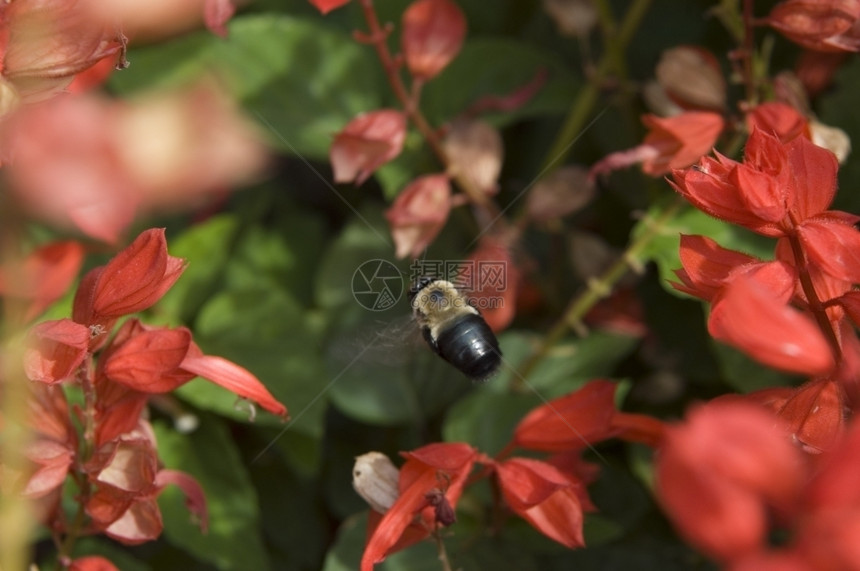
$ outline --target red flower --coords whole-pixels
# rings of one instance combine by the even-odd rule
[[[780,369],[812,375],[822,375],[833,371],[835,363],[829,344],[812,318],[789,306],[786,299],[775,298],[773,290],[754,276],[741,275],[732,280],[713,303],[707,329],[714,338],[736,347],[766,365]]]
[[[416,0],[404,11],[402,19],[402,47],[406,63],[413,76],[425,80],[434,77],[445,68],[460,50],[466,34],[466,22],[462,11],[452,0]]]
[[[422,176],[413,181],[399,194],[390,208],[386,211],[385,216],[389,222],[396,249],[396,257],[401,258],[408,256],[418,257],[432,242],[441,230],[447,220],[451,207],[451,189],[448,177],[442,174]]]
[[[351,0],[309,0],[312,5],[313,5],[324,14],[326,14],[331,11],[335,9],[348,3]]]
[[[263,147],[255,133],[239,116],[222,94],[209,85],[179,93],[147,97],[131,104],[106,100],[91,94],[57,98],[41,104],[22,107],[3,121],[0,158],[8,163],[9,187],[19,202],[32,214],[60,226],[72,226],[92,237],[111,243],[116,242],[140,211],[184,207],[199,203],[206,194],[222,194],[228,185],[245,180],[263,166]]]
[[[583,509],[579,499],[583,485],[573,480],[548,463],[526,458],[514,458],[495,465],[495,470],[502,493],[508,506],[521,517],[546,536],[570,548],[583,547],[585,544],[582,532],[583,516]]]
[[[334,173],[334,180],[339,183],[354,182],[360,186],[374,171],[400,154],[406,134],[406,118],[400,111],[384,109],[360,115],[354,119],[336,135],[330,150],[330,159]]]
[[[401,467],[399,484],[400,494],[394,504],[382,517],[375,528],[369,530],[368,539],[361,562],[361,571],[371,571],[374,565],[403,545],[398,543],[417,515],[423,531],[411,537],[412,543],[419,537],[426,537],[440,522],[437,517],[439,504],[444,503],[453,508],[461,495],[463,486],[477,457],[477,452],[465,443],[435,443],[404,454],[408,461]]]
[[[831,152],[815,145],[803,137],[796,138],[784,145],[774,136],[755,129],[747,141],[743,164],[716,153],[716,158],[703,157],[695,168],[673,171],[672,175],[674,188],[699,209],[717,218],[741,225],[766,236],[779,237],[793,234],[803,223],[839,225],[856,218],[843,213],[826,211],[833,199],[836,187],[837,160]]]
[[[684,269],[674,271],[682,283],[670,282],[675,289],[707,301],[712,301],[715,296],[723,289],[732,273],[741,267],[750,264],[761,263],[755,258],[743,253],[723,248],[712,239],[702,236],[682,235],[680,239],[680,259]],[[794,279],[791,283],[793,288]]]
[[[651,176],[659,176],[676,169],[691,165],[712,149],[724,126],[724,121],[721,115],[712,112],[698,111],[688,111],[672,117],[663,118],[652,115],[644,115],[643,121],[649,132],[640,146],[624,151],[613,153],[602,159],[590,168],[589,175],[592,179],[601,174],[640,163],[644,172]]]
[[[105,57],[120,53],[124,46],[116,30],[104,25],[104,21],[92,17],[86,2],[74,0],[17,0],[5,7],[0,19],[4,32],[0,37],[0,50],[3,54],[2,74],[15,88],[25,102],[37,101],[60,93],[72,80],[76,74],[92,66]]]
[[[147,326],[135,319],[127,320],[100,357],[97,373],[97,382],[112,382],[121,384],[140,393],[155,394],[171,391],[199,375],[243,397],[254,401],[267,410],[279,416],[285,416],[287,412],[283,404],[276,400],[258,379],[247,370],[223,358],[204,355],[192,340],[190,332],[184,328],[171,329]],[[132,407],[137,406],[135,399],[118,393],[118,398]]]
[[[147,309],[160,299],[179,277],[185,268],[185,260],[168,255],[164,229],[150,229],[141,233],[135,241],[119,253],[106,265],[91,270],[83,279],[75,296],[73,314],[75,321],[87,325],[101,325],[106,328],[117,318]]]
[[[860,3],[855,0],[787,0],[776,5],[766,19],[767,23],[793,41],[805,47],[820,51],[842,51],[855,52],[860,51],[860,31],[857,24],[860,17]]]
[[[668,515],[683,536],[710,555],[724,562],[738,561],[757,552],[763,544],[768,528],[767,512],[770,506],[788,514],[794,508],[797,494],[804,480],[797,453],[775,424],[773,416],[754,405],[742,403],[713,403],[698,408],[689,414],[686,423],[667,429],[664,443],[657,458],[656,473],[657,491]]]
[[[51,384],[61,382],[72,377],[86,357],[90,338],[89,328],[67,319],[43,322],[36,325],[29,332],[34,345],[26,350],[24,356],[25,373],[30,380]]]

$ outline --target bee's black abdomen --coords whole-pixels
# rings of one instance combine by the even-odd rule
[[[500,366],[501,360],[501,353],[496,337],[481,316],[472,314],[456,320],[453,324],[439,332],[436,341],[436,348],[441,356],[466,375],[475,380],[485,380],[494,374]]]

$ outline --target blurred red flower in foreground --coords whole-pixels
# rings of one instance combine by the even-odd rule
[[[149,326],[134,318],[125,320],[112,337],[110,333],[118,319],[153,306],[176,281],[185,267],[184,261],[169,255],[163,229],[148,229],[106,265],[92,269],[82,280],[74,301],[73,318],[41,322],[31,328],[24,369],[31,382],[29,422],[36,438],[24,451],[35,468],[24,486],[24,494],[40,501],[40,515],[62,544],[62,534],[103,533],[127,545],[157,539],[163,527],[156,497],[167,484],[178,485],[186,495],[188,505],[205,531],[207,515],[203,492],[191,476],[160,468],[154,436],[143,411],[150,396],[172,390],[200,375],[277,415],[286,416],[286,410],[248,370],[219,357],[204,355],[194,343],[189,329]],[[62,514],[60,499],[64,483],[71,474],[78,483],[78,498],[90,520],[71,524]],[[84,393],[80,412],[71,411],[60,384],[80,388]],[[68,525],[85,526],[71,531]],[[83,424],[80,435],[76,425]]]
[[[65,89],[77,73],[84,71],[106,57],[118,57],[124,49],[123,37],[114,26],[109,26],[103,19],[94,17],[87,3],[76,0],[17,0],[4,6],[0,14],[0,52],[2,59],[0,114],[4,114],[12,109],[16,100],[31,102],[49,98]]]
[[[860,423],[855,423],[837,439],[834,446],[820,457],[805,455],[789,443],[779,425],[770,413],[752,404],[737,402],[715,402],[695,409],[684,423],[668,429],[666,439],[657,458],[657,490],[669,516],[681,534],[706,553],[734,569],[791,569],[813,571],[860,568],[860,554],[856,543],[857,523],[860,519],[860,495],[856,483],[860,462]],[[772,527],[789,530],[791,539],[779,548],[767,542]]]
[[[660,176],[674,169],[685,167],[695,162],[712,149],[724,126],[724,121],[721,115],[706,111],[688,111],[675,116],[663,118],[653,115],[644,115],[643,122],[649,131],[641,145],[629,150],[613,153],[605,157],[591,167],[589,175],[592,179],[601,174],[640,163],[644,172],[651,176]]]
[[[151,96],[130,104],[110,101],[89,95],[67,96],[24,108],[13,114],[2,127],[2,153],[12,190],[20,202],[33,214],[63,226],[73,225],[91,237],[110,242],[115,242],[139,212],[199,205],[206,193],[225,191],[231,184],[245,181],[263,166],[264,150],[256,135],[219,93],[206,86],[180,94]]]

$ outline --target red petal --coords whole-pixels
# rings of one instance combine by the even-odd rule
[[[69,566],[69,571],[119,571],[119,569],[109,560],[101,556],[86,556],[73,560]]]
[[[722,289],[732,270],[742,265],[757,262],[756,258],[743,253],[724,248],[708,237],[681,234],[679,254],[684,270],[678,275],[687,287],[679,287],[673,284],[676,288],[709,301]]]
[[[130,245],[115,256],[103,269],[96,279],[94,287],[92,307],[95,315],[103,317],[118,317],[140,311],[153,305],[175,282],[184,270],[184,260],[169,256],[163,229],[151,229],[145,231]]]
[[[155,488],[155,479],[158,468],[158,459],[152,443],[145,439],[119,440],[116,446],[110,446],[110,453],[94,480],[102,486],[108,486],[117,490],[134,495],[143,495],[151,493]]]
[[[750,213],[765,221],[775,223],[783,220],[786,214],[786,204],[784,183],[773,176],[750,167],[745,164],[740,164],[732,173],[729,180],[737,186]]]
[[[410,485],[401,491],[400,495],[394,504],[384,515],[368,541],[361,560],[361,571],[372,571],[374,564],[380,562],[389,554],[414,518],[417,512],[427,504],[426,494],[439,485],[437,471],[429,466],[412,480]]]
[[[787,147],[788,157],[792,175],[789,190],[789,208],[795,211],[800,221],[807,219],[826,211],[832,202],[836,192],[837,180],[838,161],[832,152],[816,145],[802,136],[790,142]]]
[[[513,440],[516,445],[535,450],[550,451],[563,451],[571,449],[580,449],[593,442],[614,436],[611,420],[616,411],[614,403],[615,384],[610,381],[592,381],[573,393],[553,400],[531,411],[516,427]]]
[[[155,482],[158,487],[162,488],[170,484],[178,486],[182,491],[186,498],[186,506],[199,523],[202,532],[206,534],[208,527],[208,512],[205,495],[199,483],[190,475],[180,471],[170,470],[165,469],[158,472]]]
[[[808,451],[816,453],[831,449],[843,432],[844,426],[843,411],[844,407],[842,389],[835,381],[820,378],[797,389],[794,393],[780,409],[778,414],[787,424],[787,428],[794,438]]]
[[[403,54],[410,72],[417,78],[430,79],[442,71],[459,52],[466,34],[466,22],[462,10],[451,0],[417,0],[412,2],[403,14],[401,35]]]
[[[773,297],[773,292],[748,276],[737,276],[725,289],[722,295],[714,302],[708,322],[708,330],[714,338],[738,348],[762,363],[779,369],[813,375],[822,375],[832,370],[834,366],[833,356],[829,346],[817,325],[810,318]]]
[[[798,228],[798,235],[811,263],[817,265],[825,273],[836,279],[854,283],[860,282],[860,232],[852,226],[813,219],[805,221]]]
[[[457,474],[465,470],[470,470],[476,456],[475,448],[463,443],[431,443],[415,450],[402,453],[404,458],[416,460],[433,468],[447,472],[452,475]],[[401,472],[401,491],[405,483],[407,487],[412,484],[407,479],[405,482]]]
[[[374,171],[400,154],[406,134],[406,120],[404,114],[396,110],[384,109],[357,116],[336,135],[330,150],[330,159],[334,173],[334,180],[339,183],[354,182],[360,186]]]
[[[83,261],[83,248],[80,243],[74,241],[50,242],[29,254],[22,264],[13,266],[0,275],[0,293],[7,296],[33,300],[24,317],[24,321],[28,321],[40,313],[65,293],[75,279]]]
[[[235,6],[232,0],[206,0],[204,6],[204,20],[207,28],[218,36],[225,38],[227,37],[227,32],[226,23],[231,19],[235,12]]]
[[[511,508],[539,531],[554,540],[570,548],[583,547],[584,543],[582,531],[583,518],[581,505],[570,481],[555,468],[549,464],[535,460],[520,458],[516,458],[497,464],[496,470],[501,490],[506,501]]]
[[[266,410],[278,416],[286,417],[287,413],[286,407],[278,401],[252,373],[237,364],[217,356],[198,355],[199,348],[189,354],[182,362],[181,367],[185,371],[204,378],[223,387],[239,396],[256,402]]]
[[[659,152],[658,157],[644,160],[643,171],[650,176],[664,175],[674,169],[690,166],[711,151],[724,127],[724,120],[720,114],[704,111],[688,111],[672,117],[660,117],[653,115],[645,115],[642,120],[650,130],[644,141],[644,145],[655,147]]]
[[[67,446],[50,440],[41,439],[27,445],[25,452],[28,459],[40,466],[30,477],[23,491],[24,495],[30,498],[40,498],[63,485],[74,457],[74,451]]]
[[[133,503],[121,516],[107,527],[104,531],[106,535],[126,545],[135,545],[157,539],[163,528],[163,524],[161,514],[155,499],[144,499]]]
[[[148,401],[149,394],[134,390],[122,384],[114,382],[102,377],[96,383],[97,400],[96,405],[96,444],[100,446],[115,439],[119,436],[132,430],[138,425],[142,412]]]
[[[312,5],[314,6],[324,14],[326,14],[331,11],[335,9],[348,3],[351,0],[309,0]]]
[[[757,106],[745,116],[748,131],[752,132],[757,129],[769,134],[776,135],[782,142],[787,142],[799,136],[810,137],[808,122],[794,107],[780,102],[772,101]]]
[[[401,258],[408,256],[418,257],[433,241],[446,222],[451,208],[451,187],[447,175],[438,174],[419,177],[412,182],[399,194],[390,208],[386,211],[385,215],[390,225],[396,248],[396,257]]]
[[[652,447],[658,446],[662,441],[665,428],[665,423],[655,418],[646,415],[618,412],[612,418],[612,426],[617,433],[617,438],[630,442],[637,442],[645,444]]]
[[[135,390],[148,393],[161,393],[170,391],[190,380],[191,376],[177,376],[172,374],[180,366],[187,355],[191,341],[191,334],[186,328],[173,329],[156,329],[137,333],[108,356],[103,367],[103,374],[111,380],[125,385]]]
[[[30,380],[52,384],[63,381],[71,377],[87,356],[87,349],[90,339],[89,328],[67,319],[39,323],[31,329],[30,334],[34,347],[25,350],[24,359],[25,373]]]

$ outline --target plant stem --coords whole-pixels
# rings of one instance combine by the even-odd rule
[[[588,289],[570,301],[561,318],[543,338],[537,348],[517,368],[519,375],[514,381],[514,388],[519,389],[523,379],[527,379],[552,346],[557,343],[568,330],[582,327],[582,319],[595,304],[610,293],[615,285],[626,273],[629,267],[639,266],[638,260],[641,253],[654,237],[659,235],[666,223],[677,213],[684,201],[679,197],[675,197],[659,216],[652,220],[643,220],[644,230],[628,247],[620,258],[600,276],[590,281]]]
[[[570,151],[571,143],[580,133],[591,113],[599,97],[601,86],[612,71],[623,71],[625,67],[623,53],[631,40],[652,0],[635,0],[625,15],[616,37],[607,42],[607,48],[589,81],[580,93],[565,119],[561,129],[545,158],[541,170],[544,175],[563,163]],[[612,29],[611,23],[605,21],[608,8],[597,10],[601,16],[601,24],[604,29]]]
[[[810,309],[818,325],[825,337],[830,347],[836,363],[840,363],[842,352],[838,339],[823,304],[819,298],[811,278],[803,249],[796,234],[791,234],[789,238],[802,289]]]
[[[3,489],[0,495],[0,569],[16,570],[28,568],[30,534],[35,524],[30,501],[21,494],[28,478],[12,475],[26,475],[31,468],[25,453],[32,436],[29,421],[30,409],[28,401],[28,380],[23,373],[22,366],[24,351],[21,328],[10,316],[22,314],[14,299],[3,295],[0,316],[0,418],[3,428],[0,434],[0,454],[4,470]],[[23,233],[20,214],[7,201],[0,199],[0,261],[3,268],[3,275],[16,276],[12,269],[19,254],[20,237]],[[0,194],[6,191],[5,187],[0,189]]]
[[[437,527],[433,534],[436,542],[438,559],[441,563],[443,571],[452,571],[452,569],[445,545],[442,536],[441,529]]]
[[[411,97],[409,91],[405,85],[399,71],[400,66],[391,53],[386,42],[390,31],[381,26],[375,11],[372,0],[361,0],[361,6],[370,33],[358,37],[374,46],[395,96],[401,104],[406,114],[422,135],[447,172],[452,175],[457,184],[469,198],[472,203],[487,212],[486,219],[491,220],[497,218],[499,209],[480,188],[476,186],[468,176],[456,169],[445,152],[438,134],[424,116],[419,107],[417,97]],[[416,96],[421,90],[415,89]]]

